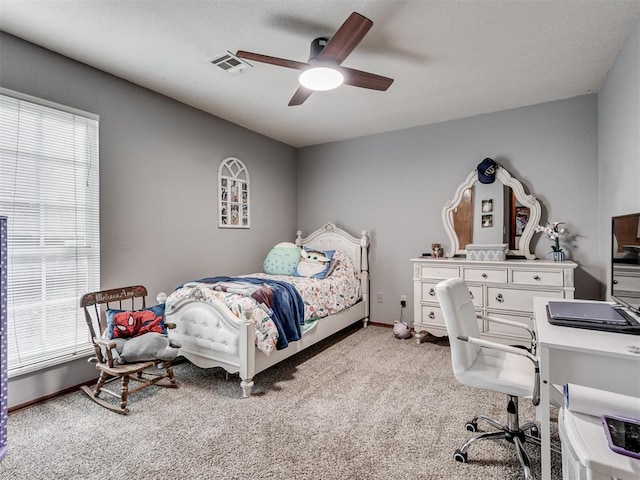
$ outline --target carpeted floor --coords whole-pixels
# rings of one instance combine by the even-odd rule
[[[9,418],[9,451],[0,465],[1,479],[254,479],[401,480],[408,479],[518,479],[523,477],[513,447],[505,442],[484,442],[471,448],[468,465],[455,462],[451,455],[470,434],[463,426],[477,412],[504,419],[506,396],[461,386],[452,375],[447,340],[418,344],[412,340],[396,340],[389,328],[371,326],[366,329],[352,328],[256,376],[255,396],[242,400],[238,377],[226,378],[224,370],[202,370],[185,361],[174,367],[181,389],[148,388],[130,396],[131,415],[123,416],[107,411],[78,391],[11,414]],[[528,400],[520,400],[521,418],[534,418],[534,409]],[[540,454],[533,445],[528,447],[538,474]],[[553,478],[561,478],[559,455],[554,455]]]

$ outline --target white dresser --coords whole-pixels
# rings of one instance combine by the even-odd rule
[[[523,323],[532,329],[533,323],[533,297],[574,298],[574,270],[578,264],[571,261],[558,262],[535,260],[476,261],[454,258],[446,259],[412,258],[414,277],[414,330],[418,333],[417,340],[422,341],[419,332],[424,331],[436,336],[446,335],[446,330],[435,288],[441,280],[457,277],[463,278],[469,287],[472,298],[478,314],[503,318]],[[525,330],[479,319],[478,323],[483,337],[502,343],[530,346],[530,338]]]

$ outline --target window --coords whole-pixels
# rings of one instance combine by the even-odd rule
[[[100,281],[98,150],[98,120],[96,116],[0,89],[0,215],[8,216],[8,360],[9,376],[32,371],[91,352],[91,345],[79,301],[82,294],[99,289]]]

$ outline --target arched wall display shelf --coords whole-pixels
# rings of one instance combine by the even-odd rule
[[[521,183],[515,178],[503,167],[499,167],[496,172],[496,180],[502,183],[505,187],[509,187],[515,198],[519,207],[528,208],[528,221],[520,233],[517,248],[511,248],[507,250],[507,255],[513,257],[524,257],[528,259],[536,259],[535,254],[530,251],[530,242],[540,219],[541,209],[539,202],[533,195],[526,194]],[[473,192],[473,187],[479,183],[476,168],[468,176],[464,182],[458,186],[453,199],[446,202],[442,211],[442,221],[449,240],[446,256],[466,255],[466,245],[461,245],[454,224],[454,213],[461,204],[466,191]],[[515,205],[510,207],[514,209]]]
[[[228,157],[221,162],[218,171],[218,228],[250,228],[250,179],[248,170],[241,160],[234,157]]]

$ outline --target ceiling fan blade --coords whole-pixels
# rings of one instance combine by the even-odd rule
[[[343,73],[344,79],[343,84],[364,88],[382,91],[386,91],[394,81],[394,79],[367,72],[344,67],[340,67],[339,70]]]
[[[337,62],[338,65],[342,63],[361,41],[372,26],[372,21],[356,12],[353,12],[330,39],[317,58],[320,60],[329,60]]]
[[[309,64],[301,62],[255,53],[240,50],[236,52],[236,56],[247,60],[251,60],[283,67],[300,70],[307,68]]]
[[[301,105],[313,92],[313,91],[304,87],[300,86],[291,99],[288,104],[288,106],[294,106]]]

